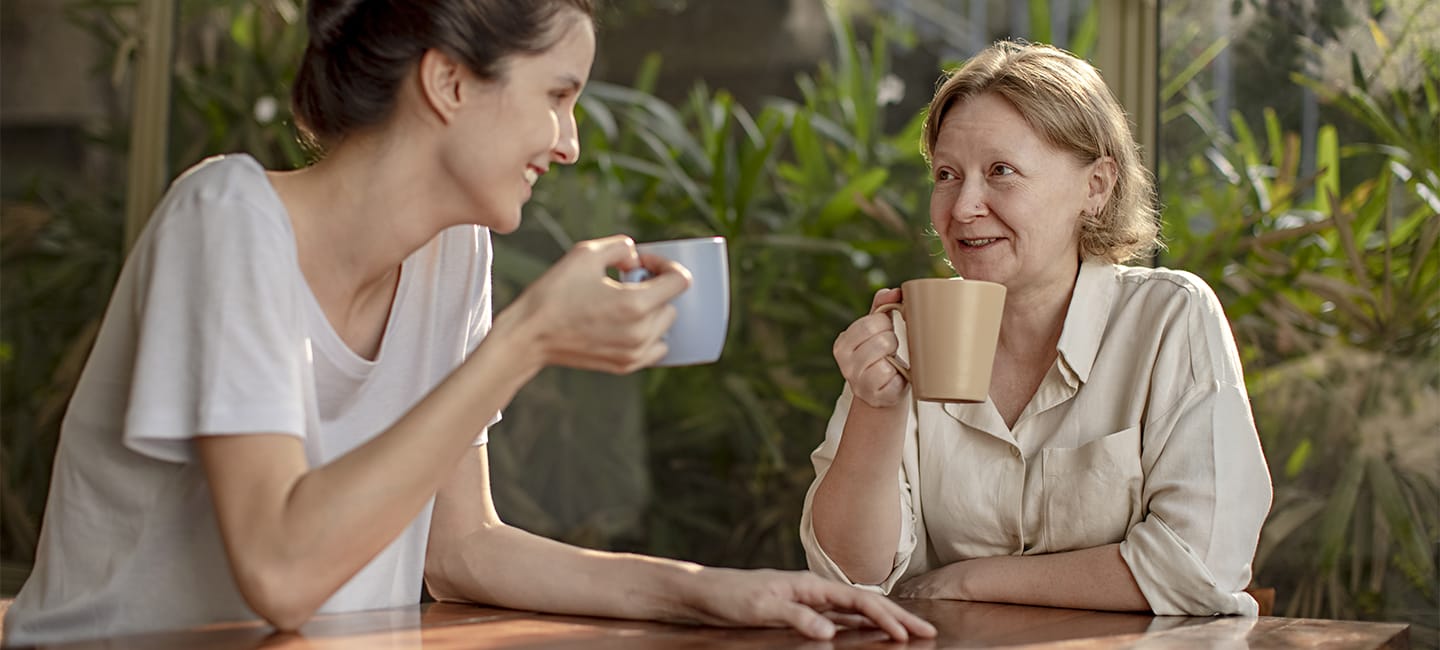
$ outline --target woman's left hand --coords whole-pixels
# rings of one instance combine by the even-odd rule
[[[939,568],[923,574],[906,579],[898,583],[892,592],[892,596],[899,598],[969,600],[963,594],[963,584],[968,562],[960,561]]]
[[[849,627],[879,627],[895,640],[905,641],[912,637],[930,638],[936,635],[935,627],[881,595],[824,579],[807,572],[703,568],[694,574],[693,589],[685,592],[685,603],[691,618],[707,624],[725,626],[790,627],[810,638],[824,640],[834,637],[837,623]]]

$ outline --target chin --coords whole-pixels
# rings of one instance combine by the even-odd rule
[[[499,234],[507,234],[515,232],[523,222],[521,207],[517,207],[511,211],[496,211],[485,214],[475,221],[475,224],[488,228],[493,232]]]
[[[515,232],[521,224],[521,218],[517,215],[512,219],[508,219],[498,224],[488,225],[489,229],[493,232],[499,234],[509,234]]]

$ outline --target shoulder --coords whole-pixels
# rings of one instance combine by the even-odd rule
[[[1120,284],[1119,302],[1126,304],[1125,312],[1163,330],[1171,343],[1183,347],[1199,380],[1220,379],[1232,382],[1239,382],[1238,353],[1228,319],[1216,293],[1203,279],[1187,271],[1164,268],[1151,268],[1118,266],[1117,279]]]
[[[291,238],[289,223],[283,204],[270,184],[264,168],[252,157],[241,153],[208,158],[183,172],[171,185],[152,215],[145,239],[214,239],[218,243],[240,244],[256,237],[264,239]]]
[[[1187,271],[1159,267],[1153,268],[1115,265],[1120,306],[1132,308],[1142,306],[1171,310],[1189,315],[1197,313],[1224,316],[1216,293],[1203,279]]]
[[[231,154],[208,157],[180,174],[171,185],[166,197],[184,197],[215,201],[234,201],[267,202],[273,192],[270,188],[265,169],[251,156],[243,154]]]

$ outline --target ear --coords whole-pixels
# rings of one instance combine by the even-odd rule
[[[463,100],[463,85],[468,71],[463,64],[446,54],[436,49],[430,49],[423,54],[418,65],[418,73],[419,89],[426,105],[442,123],[448,124],[459,110]]]
[[[1118,176],[1118,165],[1112,157],[1105,156],[1096,160],[1090,165],[1086,199],[1088,211],[1097,213],[1104,209],[1116,184]]]

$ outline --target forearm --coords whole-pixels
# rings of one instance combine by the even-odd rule
[[[816,490],[812,504],[812,521],[817,542],[853,582],[864,584],[878,584],[890,574],[900,535],[900,498],[898,476],[904,444],[903,430],[908,412],[905,403],[879,410],[856,398],[852,403],[834,460]]]
[[[694,617],[684,599],[702,566],[672,560],[583,549],[551,540],[496,522],[452,543],[440,555],[438,565],[427,571],[427,584],[436,599],[490,604],[517,609],[557,613],[632,619],[687,620]]]
[[[955,586],[963,599],[968,600],[1112,611],[1148,611],[1150,606],[1121,556],[1118,543],[1093,548],[1052,554],[1025,556],[1000,556],[964,561],[964,571],[956,573],[954,578],[961,583]]]
[[[424,399],[380,435],[326,465],[306,470],[301,453],[286,455],[285,467],[267,467],[264,457],[245,462],[250,475],[215,497],[238,586],[255,611],[282,628],[299,624],[404,530],[439,488],[479,431],[534,372],[536,365],[525,356],[526,347],[502,334],[478,347],[473,356]],[[214,447],[206,463],[213,480],[228,471],[220,467],[235,462],[236,447]]]

